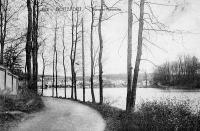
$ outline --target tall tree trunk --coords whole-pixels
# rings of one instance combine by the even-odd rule
[[[1,41],[1,53],[0,60],[1,58],[0,63],[2,65],[4,65],[4,59],[3,61],[4,57],[3,58],[4,54],[4,43],[2,39]]]
[[[0,63],[2,66],[3,64],[3,47],[4,49],[3,44],[3,40],[2,42],[3,36],[3,15],[2,8],[2,4],[1,0],[0,1],[0,36],[1,34],[0,38],[1,50]]]
[[[75,43],[74,47],[74,51],[73,60],[74,58],[73,62],[73,66],[74,80],[74,90],[75,100],[77,100],[77,90],[76,83],[77,79],[76,81],[77,78],[76,77],[75,64],[76,58],[76,54],[78,39],[78,31],[79,21],[78,16],[78,12],[77,10],[76,24],[75,28],[76,26],[75,31],[75,41],[74,45]]]
[[[91,84],[91,88],[92,102],[96,102],[95,101],[94,88],[93,90],[94,86],[93,82],[94,76],[94,71],[93,73],[94,69],[94,62],[93,49],[94,51],[93,47],[94,49],[93,44],[93,31],[94,17],[94,13],[93,0],[91,0],[91,9],[92,9],[91,13],[92,17],[91,26],[90,41],[91,41],[90,46],[90,50],[91,64],[91,75],[90,80]]]
[[[132,23],[133,19],[132,8],[132,4],[133,0],[129,0],[128,3],[128,39],[127,54],[127,91],[126,106],[126,111],[130,112],[131,110],[131,96],[132,88],[131,90],[132,80]]]
[[[3,24],[2,20],[3,22],[2,13],[2,4],[1,0],[0,1],[0,29],[1,33],[0,31],[2,37],[2,33]],[[0,40],[1,40],[1,39],[0,38]]]
[[[58,97],[58,73],[57,66],[58,62],[57,49],[56,50],[56,63],[55,67],[56,73],[56,97]]]
[[[4,52],[5,40],[7,32],[7,22],[8,24],[7,20],[7,16],[8,4],[8,0],[5,0],[3,4],[2,2],[0,3],[1,7],[0,13],[1,17],[1,35],[0,39],[1,47],[1,52],[0,56],[1,54],[0,59],[1,57],[0,61],[0,64],[3,65],[4,63]]]
[[[73,56],[74,42],[74,18],[73,9],[72,12],[72,30],[71,34],[72,38],[71,49],[70,57],[71,67],[71,96],[72,100],[74,96],[73,93],[74,88],[73,90],[74,86],[74,76],[73,61]]]
[[[37,42],[38,34],[38,15],[40,15],[36,13],[38,13],[37,9],[38,11],[37,7],[38,9],[37,2],[38,4],[37,0],[34,0],[33,5],[33,23],[32,38],[33,43],[32,50],[32,57],[33,71],[33,75],[32,88],[36,94],[37,92],[37,85],[38,69],[38,64],[37,60],[38,50],[38,40]]]
[[[140,64],[142,52],[143,36],[143,29],[144,21],[143,23],[144,9],[144,5],[145,1],[144,3],[145,0],[141,0],[140,3],[140,13],[139,24],[138,39],[137,53],[135,65],[133,78],[132,89],[132,101],[131,106],[134,110],[135,105],[136,95],[136,90],[138,77]]]
[[[32,11],[31,4],[31,0],[27,0],[28,17],[28,24],[27,35],[26,40],[27,38],[26,45],[26,62],[27,70],[27,74],[28,88],[32,90],[31,86],[32,82],[31,73],[31,58],[32,42]]]
[[[26,82],[27,78],[27,67],[25,62],[25,69],[24,67],[25,73],[25,88],[27,85],[27,80]]]
[[[54,44],[54,48],[53,59],[53,74],[52,87],[52,97],[54,97],[54,90],[55,82],[54,84],[55,80],[54,82],[55,78],[54,80],[55,76],[55,73],[54,75],[55,71],[55,46]]]
[[[66,97],[66,85],[67,87],[66,82],[66,73],[65,60],[65,43],[64,39],[65,35],[65,31],[64,30],[65,26],[63,26],[63,64],[64,74],[64,78],[65,88],[64,86],[65,90],[64,89],[65,99]]]
[[[55,55],[56,59],[55,57],[56,61],[55,59],[56,64],[55,62],[56,66],[55,64],[56,78],[56,86],[55,84],[56,90],[56,97],[58,97],[58,92],[57,87],[58,89],[58,85],[57,72],[58,74],[57,67],[58,60],[57,51],[57,19],[56,17],[56,21],[55,34]]]
[[[73,66],[73,61],[72,63],[73,60],[71,58],[71,99],[75,98],[74,97],[74,93],[73,95],[74,89],[74,79]]]
[[[85,56],[84,49],[85,51],[84,46],[84,20],[82,17],[82,75],[83,89],[83,102],[85,102]]]
[[[77,100],[77,92],[76,81],[77,83],[76,77],[76,73],[74,68],[74,92],[75,100]]]
[[[102,20],[103,10],[104,0],[101,0],[101,6],[99,18],[98,32],[99,36],[99,42],[100,46],[99,55],[99,81],[100,95],[100,104],[104,103],[103,102],[103,76],[102,78],[103,73],[102,60],[103,46],[103,42],[101,28]]]
[[[72,65],[73,61],[72,63],[73,60],[71,58],[71,99],[75,98],[74,97],[74,93],[73,95],[74,89],[74,78],[73,67],[73,63]]]
[[[44,83],[44,76],[45,70],[45,66],[44,53],[42,53],[42,58],[43,64],[42,77],[42,91],[41,95],[43,96]]]

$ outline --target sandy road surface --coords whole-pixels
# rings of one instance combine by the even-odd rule
[[[22,122],[16,127],[11,129],[11,131],[103,131],[105,127],[105,123],[103,119],[99,113],[91,108],[70,100],[65,100],[47,97],[46,96],[43,100],[46,106],[44,110],[40,112],[31,114],[29,118],[26,120]]]

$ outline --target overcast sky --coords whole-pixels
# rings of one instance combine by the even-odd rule
[[[182,30],[182,34],[178,33],[157,33],[153,32],[149,34],[145,31],[143,35],[159,47],[159,48],[152,45],[144,41],[145,46],[143,49],[143,53],[142,58],[152,61],[152,63],[147,61],[142,61],[140,69],[141,72],[147,71],[148,72],[153,72],[154,64],[158,65],[161,64],[167,60],[172,61],[176,59],[178,55],[186,54],[195,55],[200,59],[200,54],[199,50],[200,46],[200,1],[198,0],[151,0],[151,2],[156,3],[168,5],[169,6],[157,5],[151,5],[153,11],[156,17],[158,17],[159,21],[163,23],[167,26],[169,30]],[[103,69],[105,74],[111,74],[126,73],[127,47],[127,14],[126,13],[117,15],[108,21],[103,22],[103,27],[104,51],[103,58],[104,56],[104,65]],[[137,33],[138,23],[135,23],[133,31],[133,66],[134,64],[135,56],[136,52],[137,40]],[[119,3],[118,7],[125,11],[127,10],[127,0]],[[138,7],[134,5],[133,10],[136,15],[138,15]],[[41,61],[39,61],[39,74],[41,74]],[[50,66],[46,73],[50,75]],[[58,75],[62,75],[62,69],[59,70],[60,74]],[[149,12],[147,5],[145,12]],[[89,46],[89,40],[86,39],[86,42]],[[97,35],[94,39],[98,40]],[[89,74],[89,69],[86,73]],[[178,6],[172,6],[176,4]],[[109,3],[107,4],[113,5]],[[136,18],[133,19],[136,20]]]

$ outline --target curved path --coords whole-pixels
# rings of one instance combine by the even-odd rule
[[[42,98],[46,106],[44,110],[40,112],[31,114],[30,118],[29,119],[22,122],[16,127],[10,130],[13,131],[103,131],[105,127],[105,123],[103,119],[99,113],[93,109],[84,105],[78,103],[73,101],[46,97]]]

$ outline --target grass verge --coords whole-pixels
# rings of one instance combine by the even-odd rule
[[[0,95],[0,131],[6,131],[12,126],[14,126],[25,117],[25,114],[34,112],[39,111],[44,107],[43,101],[42,100],[40,96],[36,95],[30,91],[26,89],[26,90],[23,89],[20,94],[16,96],[8,95]]]
[[[193,113],[190,109],[189,103],[188,102],[178,103],[174,103],[173,100],[166,100],[168,101],[161,102],[155,101],[142,103],[138,110],[132,113],[126,113],[126,111],[113,107],[107,104],[100,105],[95,103],[88,102],[84,103],[79,101],[81,103],[89,106],[93,108],[99,112],[103,117],[105,120],[107,125],[105,131],[199,131],[200,129],[200,114],[199,112]]]

